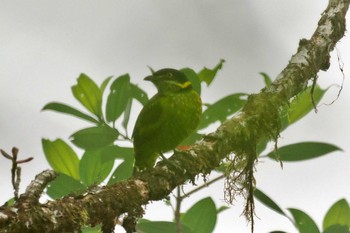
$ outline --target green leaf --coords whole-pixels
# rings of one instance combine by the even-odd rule
[[[221,59],[219,63],[212,69],[211,69],[204,67],[198,74],[198,76],[201,81],[201,82],[205,82],[207,85],[208,87],[211,84],[215,77],[217,73],[222,67],[225,60]]]
[[[134,158],[129,158],[127,159],[126,159],[116,168],[111,177],[109,181],[108,180],[108,185],[111,185],[123,180],[125,180],[131,177],[133,173]]]
[[[130,98],[131,98],[130,83],[130,78],[128,74],[126,74],[117,78],[111,85],[110,90],[110,94],[108,95],[106,109],[106,118],[108,122],[113,122],[117,120],[124,111],[126,108]]]
[[[52,102],[45,105],[42,110],[51,110],[59,112],[66,114],[72,115],[85,120],[89,121],[93,123],[98,123],[98,121],[94,118],[72,107],[62,103],[54,102]]]
[[[130,88],[131,92],[133,98],[135,99],[143,105],[145,105],[148,101],[149,99],[147,93],[140,88],[134,84],[130,84]]]
[[[217,209],[217,214],[218,214],[226,210],[231,209],[227,206],[222,206]]]
[[[211,233],[213,230],[215,226],[217,217],[217,213],[214,201],[209,197],[208,197],[199,201],[195,204],[185,213],[184,214],[182,218],[182,223],[187,226],[195,233]]]
[[[14,197],[9,199],[8,199],[3,206],[13,206],[15,203]]]
[[[291,208],[287,209],[290,211],[295,221],[295,224],[299,231],[299,233],[320,233],[320,232],[316,224],[313,219],[304,212],[300,210]]]
[[[137,224],[138,222],[138,224],[147,222],[151,222],[153,221],[143,218],[140,219],[139,218]]]
[[[271,85],[272,81],[268,74],[267,74],[263,72],[258,73],[263,77],[266,87],[272,86]]]
[[[127,160],[128,159],[133,159],[134,157],[134,152],[133,148],[126,147],[122,147],[115,145],[111,145],[113,146],[108,146],[103,149],[102,152],[102,157],[103,161],[113,161],[117,159]]]
[[[124,117],[122,123],[122,125],[127,132],[127,127],[130,117],[131,110],[132,104],[132,98],[129,98],[129,99],[124,112]]]
[[[276,212],[284,216],[286,216],[282,209],[269,197],[260,190],[258,189],[257,188],[254,192],[254,196],[263,204],[270,208]]]
[[[194,90],[200,95],[201,93],[201,83],[199,78],[197,74],[193,69],[189,68],[184,68],[180,70],[180,71],[184,73],[187,78],[188,78],[191,83]]]
[[[349,227],[342,225],[333,225],[329,227],[322,233],[350,233],[350,231]]]
[[[114,76],[110,76],[106,78],[102,83],[100,87],[101,93],[103,95],[105,89],[109,82],[113,77]]]
[[[103,149],[99,149],[101,150],[87,151],[85,152],[80,162],[80,176],[81,180],[85,185],[89,186],[93,184],[100,184],[110,173],[113,167],[115,161],[111,160],[107,161],[103,161],[102,157],[102,153]]]
[[[216,166],[215,171],[220,172],[218,173],[226,174],[228,167],[229,165],[230,167],[230,163],[228,162],[221,162],[221,163],[217,168]]]
[[[185,140],[181,142],[180,146],[186,146],[194,144],[195,142],[200,140],[201,138],[202,140],[203,135],[201,134],[196,133],[198,132],[194,132],[189,136],[185,139]]]
[[[136,228],[137,232],[148,233],[178,233],[176,223],[172,222],[160,221],[142,221],[136,225]],[[182,225],[182,233],[195,233],[186,226]]]
[[[77,80],[77,84],[73,86],[72,87],[72,91],[75,98],[85,107],[92,113],[96,115],[98,118],[102,118],[102,113],[101,109],[102,101],[102,94],[100,89],[96,84],[95,82],[91,80],[88,76],[84,74],[80,74],[79,78]]]
[[[314,106],[312,102],[312,97],[310,93],[311,91],[311,87],[308,87],[305,91],[296,96],[291,102],[287,111],[288,123],[290,125],[294,123],[305,116],[306,115],[312,110],[314,109]],[[314,89],[313,98],[314,101],[316,105],[318,104],[323,96],[327,90],[328,89],[322,90],[317,84]]]
[[[103,232],[101,230],[101,224],[98,225],[93,227],[87,226],[82,227],[82,233],[99,233]]]
[[[200,123],[197,129],[201,129],[205,128],[212,123],[218,121],[222,122],[226,120],[228,116],[232,115],[233,114],[243,107],[243,106],[246,102],[246,98],[247,94],[243,93],[237,93],[225,97],[213,104],[209,106],[208,107],[202,114]]]
[[[323,222],[323,229],[325,230],[329,228],[330,226],[335,225],[348,226],[346,227],[350,228],[350,208],[348,202],[344,199],[342,199],[333,204],[326,214],[324,219]]]
[[[48,162],[52,168],[56,171],[67,175],[79,180],[79,158],[69,145],[60,139],[56,139],[55,141],[51,141],[46,139],[42,139],[42,144],[44,153]]]
[[[109,181],[108,180],[108,184],[113,184],[131,177],[133,171],[134,159],[134,152],[133,148],[121,147],[114,145],[105,148],[102,153],[102,161],[113,161],[117,159],[121,159],[124,160],[115,170],[112,175]]]
[[[298,161],[302,161],[316,158],[335,151],[341,151],[343,150],[334,145],[326,143],[316,142],[301,142],[303,143],[298,143],[292,144],[278,148],[277,152],[280,160],[283,161],[293,162]],[[270,152],[267,156],[275,160],[276,156],[274,151]]]
[[[280,130],[281,132],[286,129],[289,125],[288,112],[289,108],[290,107],[286,105],[281,108],[280,114],[281,130]]]
[[[88,150],[92,150],[104,147],[113,143],[117,138],[119,134],[117,130],[112,128],[108,126],[96,126],[98,127],[94,127],[86,128],[82,130],[76,132],[72,135],[70,137],[72,142],[77,146],[83,149]]]
[[[56,179],[49,183],[47,190],[47,193],[51,198],[56,199],[60,198],[69,194],[75,193],[73,194],[77,195],[82,193],[88,188],[77,180],[73,178],[62,173],[60,173],[60,174]]]
[[[265,149],[266,149],[267,145],[270,141],[271,140],[267,138],[263,138],[258,144],[256,148],[256,151],[259,156]]]

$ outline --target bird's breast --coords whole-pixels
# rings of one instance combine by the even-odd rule
[[[194,131],[197,127],[199,123],[200,117],[202,111],[202,107],[200,98],[196,92],[191,91],[186,93],[176,94],[172,95],[168,97],[164,107],[167,113],[166,120],[163,125],[163,130],[160,130],[165,133],[159,137],[163,137],[164,141],[168,145],[163,145],[165,151],[172,149],[179,144]]]

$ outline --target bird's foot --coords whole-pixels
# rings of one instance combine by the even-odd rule
[[[180,169],[182,167],[180,166],[176,163],[177,162],[171,160],[167,158],[161,153],[160,156],[162,159],[163,160],[159,161],[159,164],[162,165],[162,164],[166,165],[170,167],[172,167],[176,169]]]

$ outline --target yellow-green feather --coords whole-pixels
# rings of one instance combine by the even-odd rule
[[[172,92],[159,93],[152,97],[142,110],[136,122],[133,134],[135,155],[135,170],[141,170],[152,167],[153,167],[160,153],[169,151],[175,148],[195,130],[199,123],[200,117],[202,110],[201,100],[197,92],[187,87],[191,84],[187,82],[182,85],[182,91],[171,93]]]

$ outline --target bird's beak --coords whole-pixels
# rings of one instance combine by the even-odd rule
[[[143,79],[147,81],[152,81],[153,77],[153,75],[151,75],[146,77]]]

